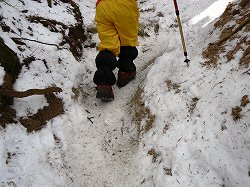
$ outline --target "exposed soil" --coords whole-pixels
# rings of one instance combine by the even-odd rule
[[[35,114],[26,118],[22,118],[20,121],[23,126],[26,127],[28,132],[36,131],[41,129],[45,124],[46,126],[47,121],[59,115],[63,114],[63,112],[64,112],[62,99],[58,98],[53,94],[45,94],[45,96],[49,105],[40,110]]]
[[[193,98],[192,99],[192,100],[189,106],[189,110],[188,110],[190,114],[193,114],[194,110],[195,109],[197,104],[199,100],[199,98],[195,97]]]
[[[12,84],[14,83],[18,76],[21,70],[21,66],[18,58],[16,54],[6,45],[5,44],[1,38],[0,39],[0,63],[2,67],[4,67],[5,72],[12,76]]]
[[[145,106],[144,102],[143,102],[141,97],[143,92],[143,91],[139,86],[130,104],[134,107],[132,107],[131,108],[135,109],[134,110],[135,116],[135,121],[137,125],[138,131],[138,132],[143,134],[144,133],[148,132],[153,126],[154,120],[155,120],[155,116],[151,114],[150,110],[146,107]],[[146,121],[145,125],[142,126],[142,123],[143,119],[146,119]]]
[[[242,108],[239,106],[235,106],[237,107],[232,108],[232,113],[231,114],[232,116],[234,121],[240,120],[239,119],[243,116],[241,114]]]
[[[37,23],[41,23],[44,27],[49,28],[51,32],[55,32],[60,33],[63,35],[63,41],[58,45],[62,46],[66,44],[69,44],[70,48],[69,49],[75,58],[78,60],[81,58],[83,49],[83,43],[86,41],[87,37],[86,37],[83,25],[83,23],[79,20],[76,25],[72,26],[68,26],[60,22],[37,16],[30,16],[26,18],[31,22]],[[66,33],[66,29],[69,29],[69,33],[67,35]],[[77,13],[77,18],[78,19],[79,19],[78,16],[79,17]]]
[[[249,100],[248,95],[244,95],[241,100],[241,106],[243,107],[247,105],[250,101]]]
[[[156,149],[151,149],[147,152],[149,153],[147,154],[152,156],[152,161],[153,163],[156,162],[157,158],[161,155],[154,150]]]
[[[11,123],[15,123],[15,119],[14,119],[16,115],[16,111],[15,110],[11,108],[11,106],[13,103],[13,98],[11,97],[4,96],[0,96],[0,125],[3,127],[5,127],[5,124]],[[13,80],[13,76],[11,74],[7,73],[6,73],[4,78],[4,82],[2,86],[1,85],[1,89],[12,89],[14,81]]]
[[[2,40],[0,40],[0,64],[4,69],[6,73],[5,74],[3,83],[0,87],[0,126],[4,127],[8,124],[12,123],[16,123],[20,120],[16,118],[16,110],[12,108],[13,100],[14,97],[20,98],[35,95],[45,95],[46,98],[50,106],[45,107],[32,116],[30,116],[25,119],[21,119],[20,122],[26,127],[28,132],[39,130],[42,126],[46,124],[47,121],[63,113],[64,112],[63,107],[63,103],[61,99],[56,97],[52,92],[61,92],[62,90],[57,87],[52,87],[45,89],[33,89],[21,92],[13,90],[13,86],[21,70],[21,66],[19,60],[17,56],[8,46],[4,44]],[[27,62],[33,61],[33,57],[27,60]]]
[[[235,121],[239,120],[242,116],[241,111],[242,113],[243,108],[247,106],[248,103],[250,103],[248,96],[249,95],[245,95],[241,98],[240,105],[241,106],[237,106],[233,108],[232,109],[231,116],[232,116],[234,121]]]
[[[174,93],[178,93],[182,90],[180,90],[180,85],[176,83],[175,83],[171,80],[167,80],[165,81],[168,89],[168,91],[174,90],[176,92]]]
[[[40,89],[32,89],[24,91],[17,91],[10,89],[0,89],[0,96],[4,96],[11,97],[21,98],[30,96],[35,95],[41,95],[50,94],[54,92],[61,92],[62,90],[61,88],[57,87],[48,87],[50,88]]]
[[[164,166],[163,170],[164,169],[166,175],[168,175],[172,176],[172,169],[170,168],[165,168]]]
[[[0,90],[0,124],[2,127],[6,127],[6,125],[11,123],[15,123],[20,120],[16,118],[16,111],[11,106],[13,102],[13,98],[16,97],[20,98],[35,95],[44,95],[45,93],[45,96],[49,105],[40,110],[35,114],[26,118],[21,118],[20,123],[25,127],[26,127],[28,132],[36,131],[42,128],[47,122],[49,120],[63,113],[64,112],[63,107],[63,103],[61,99],[56,97],[53,93],[54,92],[58,92],[62,91],[60,88],[56,87],[52,87],[45,89],[40,90],[38,89],[29,90],[22,92],[14,91],[12,87],[13,87],[12,81],[13,79],[11,75],[10,74],[6,74],[5,76],[3,85]]]
[[[239,63],[241,65],[246,65],[250,63],[250,37],[244,37],[242,39],[238,32],[241,31],[245,33],[249,33],[250,29],[250,1],[246,0],[242,0],[238,7],[237,4],[229,4],[225,11],[220,18],[214,25],[215,28],[222,30],[218,41],[209,44],[208,48],[202,54],[204,58],[209,59],[204,63],[207,65],[217,66],[219,55],[223,55],[227,57],[228,62],[234,59],[234,55],[240,50],[244,51]],[[235,44],[225,55],[225,47],[227,42],[231,42]],[[226,24],[233,21],[236,23],[230,26]]]
[[[47,122],[49,120],[63,113],[64,112],[62,100],[54,95],[53,92],[61,92],[62,90],[57,87],[52,87],[44,89],[33,89],[21,92],[13,90],[13,86],[20,72],[22,67],[17,56],[9,47],[4,44],[3,40],[1,40],[0,45],[0,60],[1,66],[3,66],[6,73],[4,78],[4,82],[0,89],[0,124],[3,128],[8,124],[13,123],[17,123],[19,120],[23,126],[26,127],[28,132],[35,131],[41,129]],[[82,55],[84,43],[87,39],[85,32],[81,13],[79,8],[77,4],[73,1],[69,0],[70,1],[62,1],[70,4],[73,14],[77,22],[75,25],[66,25],[63,23],[53,20],[37,16],[27,16],[27,20],[33,23],[41,23],[44,27],[48,28],[52,32],[62,33],[63,39],[61,43],[60,42],[61,47],[55,44],[49,44],[41,42],[34,40],[23,38],[11,38],[17,44],[19,49],[21,52],[25,50],[26,45],[24,41],[27,40],[39,43],[46,45],[54,45],[59,49],[63,48],[64,43],[70,45],[69,49],[75,58],[79,61]],[[13,103],[13,98],[18,98],[31,96],[33,95],[44,95],[49,105],[40,110],[34,115],[19,119],[17,119],[16,115],[16,111],[11,107]],[[35,56],[31,56],[23,59],[23,63],[29,70],[29,66],[34,60],[38,60]],[[0,15],[0,25],[4,32],[11,32],[10,27],[4,23],[4,18]],[[89,42],[85,47],[95,47],[95,43]],[[30,31],[30,35],[33,36],[31,27],[27,27]],[[44,59],[43,61],[46,67],[46,62]]]

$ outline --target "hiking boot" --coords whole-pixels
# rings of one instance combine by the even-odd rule
[[[96,98],[101,99],[101,101],[108,102],[112,101],[113,99],[114,101],[114,95],[112,89],[113,88],[109,85],[97,85],[96,89],[97,91]]]
[[[117,83],[116,83],[119,88],[123,87],[128,84],[128,83],[134,79],[135,79],[136,73],[137,72],[126,72],[118,71],[118,78]]]

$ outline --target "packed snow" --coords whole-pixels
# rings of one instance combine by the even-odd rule
[[[20,91],[35,88],[43,88],[54,85],[62,88],[63,92],[57,94],[64,102],[64,114],[52,119],[40,131],[28,133],[20,123],[7,125],[0,130],[0,178],[1,186],[111,186],[154,186],[158,187],[173,186],[250,186],[250,130],[250,103],[244,107],[240,121],[234,121],[231,115],[231,109],[240,104],[241,97],[250,93],[249,74],[242,74],[247,70],[238,68],[242,50],[235,54],[235,58],[228,63],[225,56],[220,56],[220,66],[213,68],[204,67],[204,59],[201,53],[205,50],[209,43],[218,39],[219,30],[212,26],[232,0],[177,0],[190,62],[189,67],[184,61],[182,47],[173,1],[159,0],[137,0],[141,14],[140,24],[147,36],[139,38],[139,55],[135,62],[137,67],[137,77],[128,85],[121,89],[114,85],[115,101],[108,103],[102,103],[95,98],[95,86],[92,80],[95,69],[94,61],[98,51],[94,48],[84,48],[82,58],[77,61],[65,45],[59,51],[58,47],[62,39],[62,34],[54,32],[39,23],[30,23],[26,16],[37,16],[55,20],[66,25],[76,24],[70,4],[55,0],[56,4],[49,8],[46,1],[0,1],[0,14],[5,22],[14,32],[7,33],[0,29],[1,36],[5,42],[17,55],[21,61],[29,56],[37,57],[28,67],[24,66],[13,88]],[[17,111],[17,117],[31,116],[48,104],[44,96],[31,96],[14,100],[13,108]],[[142,119],[139,133],[133,109],[133,99],[139,88],[143,90],[141,98],[154,118],[152,126],[148,131],[144,131],[148,119]],[[94,28],[95,0],[76,0],[82,14],[83,24],[86,28]],[[26,40],[24,50],[20,51],[11,37],[20,37],[56,45],[48,45]],[[4,69],[0,66],[0,85],[3,85]],[[96,43],[100,41],[94,32],[91,40]]]

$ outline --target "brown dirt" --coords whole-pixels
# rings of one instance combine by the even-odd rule
[[[31,22],[37,23],[41,23],[44,27],[48,28],[51,32],[55,32],[60,33],[63,35],[63,41],[58,45],[62,46],[67,43],[70,47],[69,51],[70,50],[74,57],[78,60],[82,57],[83,49],[83,45],[86,40],[87,40],[87,36],[84,34],[85,32],[81,13],[78,6],[75,2],[71,1],[70,2],[70,3],[72,7],[72,11],[77,22],[76,25],[74,25],[68,26],[63,23],[53,20],[52,20],[37,16],[30,16],[26,18]],[[65,33],[66,29],[70,30],[69,31],[68,35]]]
[[[225,11],[221,16],[219,20],[214,24],[215,29],[219,29],[222,30],[218,41],[209,44],[206,50],[202,53],[203,57],[207,59],[205,63],[206,65],[215,66],[217,65],[219,55],[224,54],[227,58],[228,62],[234,59],[234,55],[240,50],[244,51],[239,63],[241,65],[245,65],[250,63],[250,48],[249,50],[250,40],[248,36],[243,38],[239,35],[239,31],[242,31],[246,33],[250,32],[250,1],[245,0],[241,0],[240,2],[229,4]],[[235,41],[235,46],[225,54],[225,42]],[[236,24],[227,28],[225,25],[231,21],[235,21]]]
[[[248,95],[244,95],[241,99],[240,104],[240,106],[237,106],[233,108],[232,109],[231,115],[234,121],[236,121],[240,119],[241,119],[242,115],[241,113],[242,111],[242,107],[245,107],[249,102],[249,100]]]
[[[26,127],[28,132],[35,130],[39,130],[42,126],[46,124],[47,121],[63,113],[63,104],[61,99],[56,97],[52,92],[58,92],[63,91],[57,87],[52,87],[44,89],[37,89],[29,90],[22,92],[20,92],[13,90],[13,86],[21,70],[21,66],[19,60],[17,56],[9,47],[4,44],[2,40],[0,40],[0,63],[2,67],[4,67],[5,72],[4,81],[0,88],[0,126],[5,128],[7,124],[13,123],[17,123],[19,119],[17,119],[15,109],[12,108],[13,100],[14,97],[25,97],[33,95],[45,95],[46,98],[50,106],[45,107],[41,110],[40,110],[35,114],[25,119],[21,119],[20,122]]]
[[[240,2],[240,6],[243,8],[249,8],[250,4],[249,6],[249,0],[243,0]]]
[[[241,59],[240,58],[240,63],[241,65],[245,65],[250,63],[250,42],[247,43],[248,46],[245,50]],[[250,32],[249,30],[248,32]]]
[[[199,100],[199,98],[195,97],[193,98],[192,99],[191,104],[189,106],[189,110],[188,110],[190,114],[193,114],[194,109],[195,109],[197,104]]]
[[[70,50],[74,57],[78,60],[79,60],[82,55],[82,51],[83,49],[82,45],[86,39],[87,38],[84,34],[82,23],[77,23],[77,25],[73,26],[68,26],[60,22],[53,20],[52,20],[37,16],[29,16],[27,19],[31,22],[37,23],[41,23],[44,27],[49,28],[51,32],[55,32],[60,33],[63,35],[63,41],[58,45],[62,46],[65,44],[69,44],[70,47],[69,51]],[[69,31],[68,35],[66,35],[65,31],[68,27]]]
[[[8,124],[13,123],[17,123],[19,120],[23,126],[26,127],[28,132],[35,131],[41,129],[45,124],[46,126],[47,121],[63,113],[63,104],[62,100],[54,95],[53,92],[58,92],[63,91],[59,88],[33,89],[22,92],[20,92],[13,90],[13,85],[21,70],[21,66],[18,58],[14,52],[6,46],[0,37],[0,64],[4,67],[6,74],[4,78],[4,82],[0,89],[0,126],[4,127]],[[78,6],[75,2],[69,0],[71,8],[77,22],[75,25],[68,26],[63,23],[56,21],[37,16],[30,16],[26,18],[31,22],[36,23],[41,23],[44,27],[48,28],[52,32],[57,32],[62,34],[63,38],[62,45],[67,43],[70,47],[70,50],[74,56],[77,60],[81,58],[83,49],[83,43],[87,38],[84,34],[84,30],[82,16]],[[34,115],[19,119],[16,116],[16,111],[12,107],[14,97],[25,97],[37,94],[45,96],[49,104],[49,105],[40,110]],[[12,38],[14,42],[18,45],[20,51],[26,50],[20,46],[26,47],[26,44],[19,39],[21,38]],[[36,59],[33,55],[24,59],[23,61],[25,66],[29,67],[29,64]],[[9,27],[3,22],[3,18],[4,17],[0,16],[0,25],[5,32],[10,32]],[[65,30],[70,30],[67,36]],[[32,28],[27,28],[32,32]],[[42,61],[45,63],[46,67],[46,61]],[[60,48],[56,45],[59,50]]]
[[[1,84],[0,89],[7,89],[11,90],[13,87],[14,82],[15,84],[16,79],[20,73],[21,67],[19,60],[16,54],[6,45],[5,44],[1,38],[0,39],[0,65],[4,68],[5,72],[4,81],[2,85]],[[0,126],[5,127],[5,124],[9,123],[13,123],[15,122],[14,118],[16,115],[16,111],[10,107],[13,103],[13,98],[12,98],[5,96],[1,96],[0,99]]]
[[[7,73],[4,79],[4,83],[0,91],[0,115],[1,113],[0,120],[0,124],[2,127],[6,127],[6,125],[12,123],[16,123],[18,120],[16,116],[16,111],[11,106],[13,102],[13,97],[19,97],[17,98],[30,96],[36,94],[42,95],[45,94],[45,96],[49,104],[49,106],[47,106],[40,110],[35,114],[25,119],[20,119],[21,124],[25,127],[26,127],[28,132],[36,131],[40,129],[45,125],[47,121],[63,113],[64,112],[63,107],[63,103],[61,99],[56,97],[52,92],[59,92],[62,90],[59,88],[53,88],[53,87],[45,89],[40,90],[38,89],[29,90],[25,92],[18,92],[13,90],[13,79],[11,75]]]
[[[5,127],[5,124],[11,123],[15,123],[15,121],[14,119],[16,115],[16,111],[15,110],[11,108],[11,106],[13,103],[13,98],[8,97],[4,96],[1,96],[0,99],[0,115],[1,113],[0,120],[0,125],[3,127]],[[8,73],[6,73],[4,78],[4,82],[2,86],[1,85],[1,89],[12,89],[14,81],[13,80],[13,76]]]
[[[62,99],[58,98],[53,94],[46,94],[45,96],[49,105],[40,110],[35,114],[26,118],[24,118],[20,119],[21,124],[25,127],[26,127],[28,132],[36,131],[41,129],[45,124],[46,126],[47,121],[55,117],[64,113],[63,104]]]
[[[250,102],[248,96],[249,95],[244,95],[241,100],[241,106],[244,107]]]
[[[47,87],[49,88],[41,89],[31,89],[24,91],[17,91],[10,89],[0,89],[0,96],[4,96],[11,97],[21,98],[30,96],[35,95],[42,95],[49,94],[55,92],[61,92],[62,90],[61,88],[57,87]]]
[[[156,162],[157,158],[161,155],[154,150],[156,149],[151,149],[148,151],[148,155],[151,155],[153,157],[152,160],[153,163]]]
[[[172,169],[170,168],[165,168],[164,166],[163,170],[164,169],[166,175],[168,175],[172,176]]]
[[[0,27],[2,28],[3,32],[10,32],[11,30],[11,28],[5,24],[4,19],[3,21],[3,17],[4,16],[0,15]]]
[[[141,98],[143,91],[141,88],[138,88],[131,102],[130,103],[133,107],[130,108],[134,108],[134,112],[135,120],[136,123],[138,128],[138,132],[143,134],[144,133],[148,132],[153,126],[154,120],[155,120],[155,116],[151,114],[151,113],[149,109],[145,107],[144,103]],[[141,126],[141,123],[143,119],[146,119],[146,124],[143,126]]]
[[[0,64],[3,68],[4,67],[5,72],[12,76],[12,83],[14,83],[19,74],[21,70],[21,66],[18,58],[15,52],[10,49],[3,41],[0,37]]]
[[[233,47],[235,48],[229,51],[228,52],[226,55],[228,61],[232,61],[230,60],[234,59],[234,56],[241,48],[243,51],[241,43],[242,44],[246,39],[246,37],[245,37],[241,39],[239,43],[237,43],[235,47]]]
[[[167,86],[168,90],[169,91],[173,90],[176,92],[174,93],[178,93],[182,90],[180,90],[180,85],[176,83],[175,83],[171,80],[166,80],[165,82]]]
[[[231,114],[233,118],[234,122],[235,121],[239,120],[242,116],[241,114],[242,108],[238,106],[237,106],[233,108],[232,109],[232,113]]]

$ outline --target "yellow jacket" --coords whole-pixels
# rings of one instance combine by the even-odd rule
[[[139,13],[138,6],[136,0],[98,0],[97,3],[95,19],[97,27],[98,35],[101,41],[98,47],[99,51],[106,50],[106,49],[112,51],[117,57],[120,52],[120,46],[138,46],[138,40],[139,18]]]

